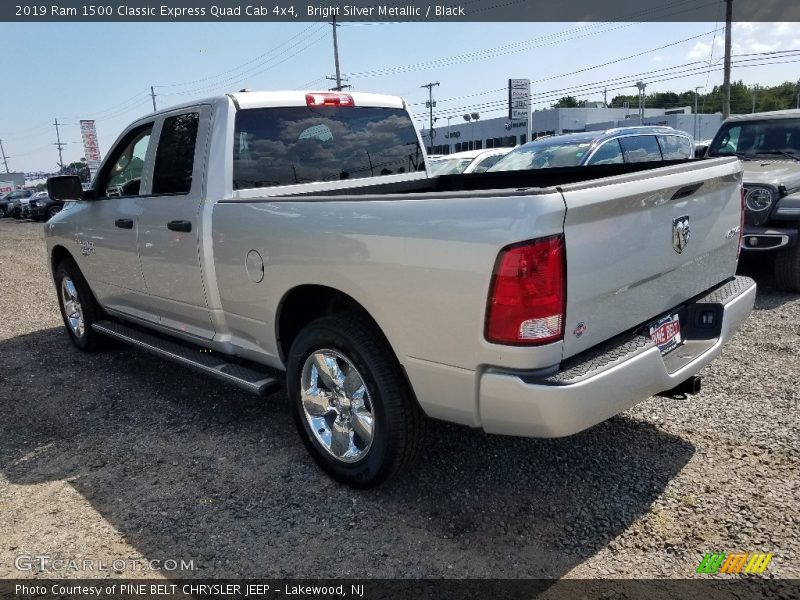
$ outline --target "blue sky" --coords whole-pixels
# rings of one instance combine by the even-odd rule
[[[61,130],[62,141],[67,142],[64,158],[67,163],[83,156],[78,119],[96,119],[101,152],[105,153],[121,130],[134,119],[153,110],[148,87],[155,84],[159,108],[246,87],[254,89],[325,89],[332,84],[323,78],[334,74],[331,26],[323,22],[294,24],[220,23],[44,23],[4,24],[2,71],[6,82],[0,100],[0,131],[11,170],[52,170],[57,164],[53,118],[65,123]],[[434,90],[438,115],[479,111],[484,118],[502,115],[508,77],[532,79],[533,108],[544,108],[566,93],[593,100],[602,100],[602,88],[609,87],[608,99],[621,92],[636,93],[631,86],[638,77],[648,83],[648,91],[683,90],[722,84],[722,73],[689,71],[721,67],[723,33],[718,23],[414,23],[344,24],[339,28],[341,69],[355,89],[405,96],[421,123],[427,91],[419,86],[432,80],[441,82]],[[800,34],[794,24],[738,23],[733,28],[734,55],[800,49]],[[779,60],[762,54],[744,57],[752,62],[734,65],[733,78],[750,83],[771,84],[800,79],[800,62],[766,65]],[[799,55],[781,61],[800,61]]]

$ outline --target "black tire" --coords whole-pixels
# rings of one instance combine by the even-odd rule
[[[5,207],[1,206],[0,207],[0,218],[4,218],[8,215],[7,214]]]
[[[800,243],[796,243],[793,247],[783,249],[776,254],[774,270],[776,286],[781,289],[789,292],[800,293]]]
[[[318,318],[303,329],[292,344],[287,363],[287,387],[293,414],[300,436],[312,456],[322,469],[335,480],[355,488],[371,488],[391,477],[409,469],[417,460],[422,449],[427,420],[403,375],[401,367],[385,338],[370,319],[354,312]],[[354,462],[345,462],[337,458],[322,445],[315,435],[307,418],[301,399],[302,373],[307,359],[315,352],[324,349],[330,349],[340,354],[355,367],[366,388],[371,408],[373,423],[372,441],[362,456]]]
[[[103,320],[104,316],[79,268],[73,259],[68,258],[61,261],[57,267],[54,277],[60,311],[68,334],[73,343],[80,349],[86,352],[93,352],[103,349],[108,345],[106,338],[92,330],[93,323]],[[74,286],[80,306],[80,312],[83,319],[83,327],[81,336],[77,333],[70,324],[65,308],[64,293],[62,289],[65,278],[69,278]]]
[[[55,205],[50,207],[47,211],[46,216],[46,220],[50,219],[61,211],[61,207],[57,205]]]

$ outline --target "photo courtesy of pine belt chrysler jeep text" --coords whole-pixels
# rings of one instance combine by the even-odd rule
[[[45,226],[47,251],[66,330],[77,347],[94,352],[110,337],[261,395],[285,385],[300,436],[317,463],[335,479],[355,487],[371,487],[412,465],[421,450],[428,418],[451,421],[498,434],[539,437],[566,436],[592,426],[657,393],[693,393],[699,389],[697,373],[716,356],[752,310],[756,285],[746,277],[735,277],[741,230],[741,163],[734,157],[602,165],[431,177],[421,141],[402,98],[363,93],[245,91],[159,111],[135,121],[117,139],[87,192],[74,176],[49,179],[49,196],[67,203]]]

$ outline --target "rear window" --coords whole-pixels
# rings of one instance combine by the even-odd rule
[[[424,154],[419,145],[415,129],[405,110],[388,108],[318,106],[245,109],[236,113],[233,165],[233,189],[242,189],[350,179],[408,173],[424,168]]]
[[[778,119],[774,120],[734,122],[723,125],[710,145],[708,153],[711,157],[737,154],[750,155],[765,154],[800,153],[800,119]]]

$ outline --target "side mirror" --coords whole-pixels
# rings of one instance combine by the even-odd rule
[[[63,176],[57,176],[48,178],[47,183],[47,188],[48,194],[52,199],[64,201],[69,200],[79,200],[83,199],[83,191],[80,178],[74,175],[67,175]]]

